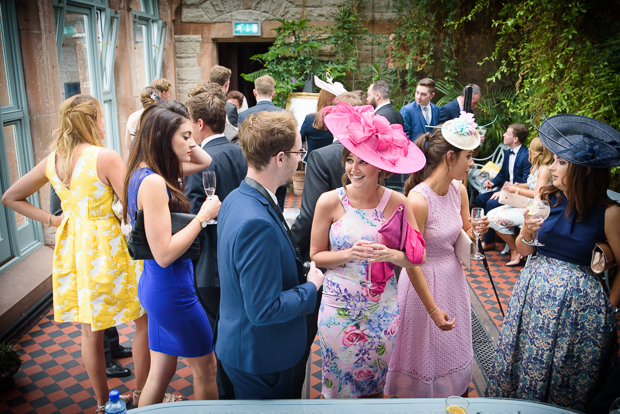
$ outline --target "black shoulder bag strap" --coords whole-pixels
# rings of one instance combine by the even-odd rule
[[[292,244],[296,253],[298,260],[303,264],[305,269],[308,266],[303,262],[300,249],[296,243],[291,231],[279,207],[274,202],[272,197],[268,193],[266,189],[260,184],[254,180],[246,176],[244,179],[244,182],[259,192],[269,203],[273,209],[274,209]]]

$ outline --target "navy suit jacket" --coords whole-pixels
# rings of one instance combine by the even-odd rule
[[[410,140],[415,141],[418,136],[427,132],[432,132],[434,128],[425,128],[426,123],[420,107],[415,101],[402,107],[400,112],[404,120],[404,130]],[[440,110],[435,104],[431,103],[431,121],[430,125],[434,126],[438,125],[438,122]]]
[[[460,109],[458,98],[442,106],[440,109],[438,125],[443,123],[449,120],[454,119],[459,117],[461,109]]]
[[[247,174],[247,164],[240,146],[231,142],[225,137],[219,137],[209,141],[203,149],[211,156],[213,161],[209,167],[186,178],[185,194],[190,199],[190,210],[192,214],[197,214],[206,198],[202,182],[202,171],[215,171],[216,177],[216,194],[222,203],[230,193],[238,187]],[[195,287],[220,287],[217,262],[217,225],[209,225],[198,234],[203,239],[203,249],[200,257],[195,263]]]
[[[265,100],[259,102],[254,106],[238,114],[238,125],[240,126],[247,117],[251,114],[256,113],[262,111],[282,111],[285,110],[277,106],[270,101]]]
[[[375,115],[381,115],[385,117],[391,124],[399,124],[404,127],[404,121],[402,115],[389,103],[379,108],[375,113]]]
[[[516,155],[513,173],[513,183],[526,183],[528,177],[530,173],[531,165],[529,161],[529,153],[528,148],[522,145]],[[492,181],[496,187],[501,187],[505,182],[510,180],[509,165],[509,149],[505,153],[501,169]]]
[[[314,310],[318,291],[312,282],[306,282],[301,261],[297,258],[292,243],[269,202],[256,190],[243,181],[239,188],[230,193],[223,203],[218,216],[218,262],[221,292],[220,316],[217,335],[216,352],[219,359],[233,368],[256,375],[279,372],[293,367],[300,361],[305,351],[306,335],[306,315]]]
[[[236,106],[228,102],[226,102],[226,112],[229,123],[235,127],[239,126],[238,125],[238,111]]]

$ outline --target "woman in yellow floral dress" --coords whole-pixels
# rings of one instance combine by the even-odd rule
[[[57,228],[53,264],[53,283],[54,317],[56,322],[81,322],[83,361],[95,392],[98,407],[96,412],[103,412],[108,393],[103,346],[103,331],[107,328],[132,321],[136,321],[136,332],[133,342],[137,387],[141,389],[148,375],[150,363],[148,345],[146,316],[138,300],[137,287],[141,263],[132,261],[128,253],[126,241],[121,232],[120,224],[112,209],[114,193],[124,195],[122,188],[125,166],[119,154],[103,147],[104,123],[100,104],[95,98],[85,95],[76,95],[66,100],[60,108],[61,124],[51,145],[51,154],[9,188],[2,198],[3,203],[20,214]],[[62,203],[63,216],[54,216],[26,201],[28,197],[50,181]]]

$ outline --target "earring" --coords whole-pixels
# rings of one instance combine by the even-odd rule
[[[451,166],[449,166],[449,171],[451,171]]]

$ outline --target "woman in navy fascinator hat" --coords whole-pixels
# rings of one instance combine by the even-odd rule
[[[601,278],[591,270],[592,251],[597,243],[607,241],[614,256],[620,258],[620,208],[606,195],[611,179],[611,168],[620,164],[620,133],[605,123],[585,116],[565,114],[544,119],[538,130],[542,143],[555,155],[551,167],[552,183],[541,190],[540,198],[547,201],[552,209],[547,220],[529,218],[526,213],[523,228],[517,240],[517,248],[520,255],[533,255],[515,285],[501,333],[486,393],[487,396],[518,398],[542,401],[582,411],[593,396],[597,385],[604,382],[617,356],[616,321],[617,308],[620,302],[620,283],[617,277],[608,292]],[[535,247],[529,244],[537,230],[541,246]]]

